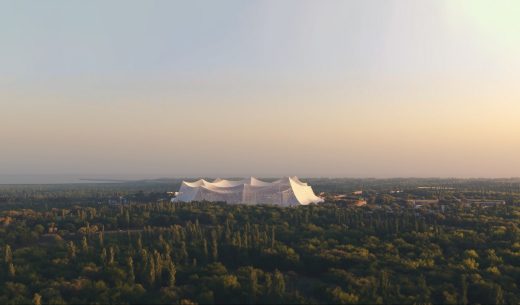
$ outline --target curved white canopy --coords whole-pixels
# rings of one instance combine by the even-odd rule
[[[203,179],[193,182],[182,181],[178,196],[171,201],[181,202],[204,201],[251,204],[271,204],[287,206],[298,205],[305,205],[323,202],[323,199],[315,195],[311,187],[306,183],[301,182],[297,177],[286,177],[273,182],[267,182],[251,177],[252,178],[235,181],[217,178],[213,182],[209,182]]]

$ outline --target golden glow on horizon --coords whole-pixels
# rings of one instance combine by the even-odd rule
[[[125,164],[132,164],[137,171],[156,172],[165,175],[173,169],[180,167],[189,175],[189,167],[201,167],[211,173],[216,173],[240,169],[244,172],[283,174],[286,170],[314,176],[326,171],[330,175],[393,176],[421,176],[422,171],[431,176],[480,176],[490,172],[511,176],[520,169],[516,161],[520,148],[520,121],[518,117],[520,106],[515,98],[506,99],[499,94],[500,101],[488,103],[490,96],[451,96],[439,94],[427,97],[404,87],[400,94],[388,94],[384,103],[379,100],[386,95],[351,95],[327,93],[296,93],[281,97],[267,94],[270,103],[259,104],[261,97],[253,98],[251,103],[239,103],[244,97],[227,98],[225,104],[199,105],[212,93],[204,93],[190,101],[181,109],[168,103],[153,107],[145,101],[133,101],[131,96],[119,96],[114,103],[68,103],[69,97],[55,98],[49,101],[39,100],[46,108],[31,109],[19,100],[11,109],[11,117],[0,121],[0,135],[4,142],[3,154],[6,159],[24,158],[29,164],[47,160],[50,166],[83,166],[82,162],[95,172],[110,169],[116,171]],[[212,164],[213,157],[221,159],[222,164]],[[254,167],[250,165],[250,158],[258,160]],[[267,168],[270,172],[258,170],[258,165]],[[301,164],[307,165],[303,171]]]

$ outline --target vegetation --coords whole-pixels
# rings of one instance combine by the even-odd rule
[[[116,184],[99,188],[88,186],[47,187],[39,186],[4,186],[1,191],[4,202],[0,207],[0,304],[161,303],[201,304],[222,303],[243,304],[266,303],[326,303],[345,304],[386,303],[499,304],[520,303],[520,210],[516,185],[489,184],[473,188],[475,180],[455,189],[416,189],[419,184],[401,183],[402,193],[389,193],[397,187],[369,188],[364,184],[369,204],[363,207],[353,207],[330,203],[318,206],[283,208],[263,205],[252,206],[205,203],[176,204],[160,198],[166,195],[157,185],[142,192],[124,185],[118,193]],[[465,203],[459,198],[477,198],[503,199],[508,203],[487,207]],[[416,209],[405,201],[410,198],[438,198],[438,204]],[[131,198],[127,204],[108,204],[106,199],[122,195]],[[316,186],[331,193],[326,184]]]

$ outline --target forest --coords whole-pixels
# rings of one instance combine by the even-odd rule
[[[342,182],[315,181],[317,190],[330,194],[364,188],[368,204],[359,208],[330,201],[320,205],[284,208],[267,205],[230,205],[223,203],[172,203],[166,200],[164,184],[86,186],[0,186],[0,303],[5,304],[223,304],[368,304],[511,304],[520,302],[520,208],[516,182],[444,181],[442,185],[456,185],[442,190],[418,188],[431,182],[361,181],[350,180]],[[506,204],[487,206],[460,201],[462,197],[503,199]],[[406,203],[409,198],[440,198],[439,204],[418,208]],[[129,198],[125,203],[106,201],[119,196]],[[396,194],[387,192],[395,189],[405,190]]]

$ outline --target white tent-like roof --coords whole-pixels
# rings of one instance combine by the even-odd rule
[[[211,183],[203,179],[193,182],[189,182],[183,181],[181,185],[177,196],[171,200],[177,202],[207,201],[216,202],[226,202],[230,204],[236,204],[240,203],[249,204],[271,204],[284,206],[305,205],[323,202],[323,199],[315,195],[311,187],[306,183],[301,182],[297,177],[286,177],[273,182],[265,182],[253,177],[237,181],[227,180],[218,178]]]

